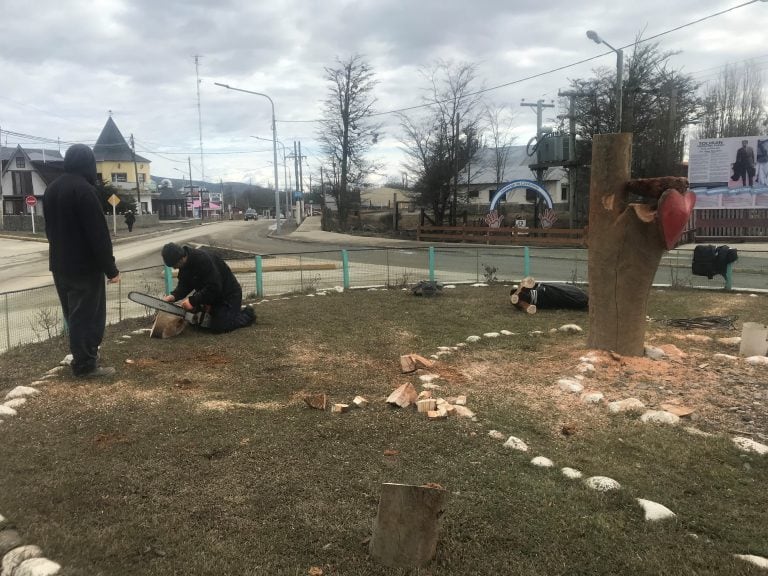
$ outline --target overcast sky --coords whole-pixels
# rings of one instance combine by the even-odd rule
[[[604,53],[608,49],[587,39],[584,32],[592,28],[616,48],[630,44],[643,27],[647,37],[738,5],[746,0],[581,0],[462,0],[321,0],[88,0],[38,0],[24,7],[9,0],[0,0],[0,129],[71,142],[94,143],[110,113],[126,139],[133,133],[138,153],[152,160],[152,175],[180,178],[188,169],[187,157],[191,155],[193,179],[202,176],[194,55],[199,55],[200,98],[205,175],[207,181],[238,181],[264,185],[272,181],[271,144],[248,137],[271,138],[270,107],[266,99],[217,87],[214,81],[270,95],[276,104],[278,138],[290,149],[298,139],[312,171],[319,165],[315,123],[294,121],[317,119],[327,90],[323,68],[358,52],[371,64],[378,81],[376,111],[384,111],[420,104],[424,84],[419,71],[439,59],[478,65],[478,88],[502,85]],[[768,28],[768,1],[756,2],[658,39],[664,49],[681,51],[671,62],[701,81],[713,80],[726,64],[754,59],[761,70],[768,66],[765,32]],[[518,143],[525,143],[536,132],[533,109],[519,107],[521,100],[555,99],[571,78],[588,77],[595,67],[615,67],[615,54],[609,53],[591,62],[487,92],[488,102],[515,108]],[[399,180],[402,171],[397,117],[384,115],[384,132],[370,154],[386,164],[381,176]],[[2,144],[40,147],[39,143],[3,134]]]

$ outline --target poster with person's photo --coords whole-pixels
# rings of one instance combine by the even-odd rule
[[[765,202],[765,196],[768,192],[768,136],[739,137],[691,140],[689,151],[689,167],[688,176],[691,189],[697,193],[697,209],[744,208],[753,208]]]

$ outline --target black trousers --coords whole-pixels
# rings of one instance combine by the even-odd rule
[[[99,271],[82,275],[74,275],[58,273],[53,274],[55,286],[61,303],[64,318],[68,326],[70,350],[73,356],[71,367],[74,375],[81,375],[89,372],[97,367],[98,348],[103,338],[106,319],[106,298],[105,275]]]
[[[240,291],[229,296],[224,302],[214,305],[211,310],[211,319],[209,329],[214,332],[219,333],[229,332],[239,328],[249,326],[253,321],[253,317],[241,310],[242,300],[242,292]]]

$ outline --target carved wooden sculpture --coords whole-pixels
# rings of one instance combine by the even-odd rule
[[[681,237],[695,202],[695,194],[687,190],[687,178],[669,177],[630,181],[631,149],[631,133],[595,135],[593,142],[588,238],[589,310],[589,326],[588,347],[611,350],[623,355],[640,356],[644,351],[647,300],[654,277],[664,251],[673,248]],[[629,203],[629,194],[641,196],[645,202]]]

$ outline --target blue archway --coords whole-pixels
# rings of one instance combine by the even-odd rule
[[[500,199],[513,189],[523,188],[535,191],[544,201],[549,209],[553,209],[553,202],[551,197],[547,190],[535,181],[524,179],[520,179],[509,182],[500,188],[494,196],[489,207],[489,211],[495,210],[496,206]]]

